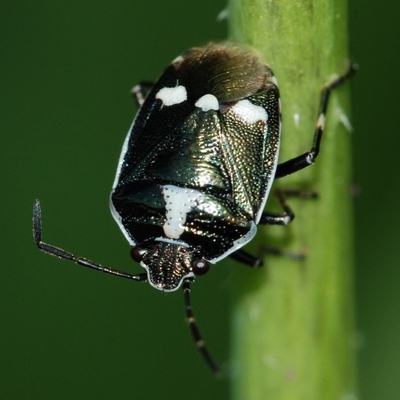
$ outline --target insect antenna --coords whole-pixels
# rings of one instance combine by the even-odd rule
[[[137,281],[142,281],[147,280],[147,273],[139,274],[132,274],[108,268],[82,257],[77,257],[70,253],[60,248],[43,242],[42,239],[42,229],[41,208],[39,200],[36,200],[33,209],[33,234],[36,245],[39,249],[48,254],[64,259],[72,261],[77,264],[83,266],[99,271],[113,275],[130,279]]]
[[[206,363],[213,373],[217,378],[220,374],[220,370],[217,364],[214,360],[211,354],[206,346],[202,336],[196,322],[192,309],[191,305],[190,292],[191,292],[190,285],[191,281],[186,279],[183,283],[184,301],[186,315],[188,324],[190,328],[192,335],[199,350],[202,356]]]

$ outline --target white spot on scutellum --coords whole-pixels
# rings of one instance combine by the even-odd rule
[[[172,87],[165,87],[159,90],[156,95],[155,98],[161,100],[163,104],[163,106],[170,106],[174,105],[179,104],[187,100],[187,92],[184,86],[178,85],[180,86]]]
[[[234,114],[238,117],[244,120],[246,123],[253,124],[259,121],[267,122],[268,116],[267,111],[263,107],[252,104],[249,100],[245,99],[236,103],[231,109]]]
[[[173,239],[179,239],[182,234],[185,230],[184,225],[186,221],[187,215],[198,203],[203,198],[203,194],[195,190],[185,188],[181,188],[173,185],[166,185],[162,187],[162,192],[166,205],[165,204],[166,212],[166,221],[163,227],[164,232],[167,237]]]
[[[214,95],[210,94],[206,94],[201,97],[196,101],[195,106],[202,109],[202,111],[206,112],[210,110],[213,110],[218,111],[219,109],[219,104],[218,100]]]

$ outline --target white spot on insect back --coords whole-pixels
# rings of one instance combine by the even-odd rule
[[[263,107],[252,104],[249,100],[244,99],[236,103],[231,109],[234,114],[238,117],[242,119],[249,124],[253,124],[259,121],[267,122],[268,116],[267,111]]]
[[[195,104],[195,106],[202,109],[202,111],[207,112],[205,111],[213,110],[218,111],[219,109],[219,104],[218,100],[214,95],[210,94],[206,94],[199,98]]]
[[[181,188],[173,185],[166,185],[162,187],[162,192],[166,205],[165,204],[166,212],[166,221],[163,227],[164,232],[167,237],[173,239],[179,239],[184,231],[184,226],[188,213],[196,206],[203,196],[201,193],[195,190],[185,188]]]
[[[187,100],[187,92],[184,86],[178,85],[180,86],[172,87],[165,87],[159,90],[156,95],[155,98],[161,100],[164,106],[171,106],[177,104],[179,104]]]

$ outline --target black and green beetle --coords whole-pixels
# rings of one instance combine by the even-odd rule
[[[103,272],[139,281],[148,281],[154,288],[167,292],[173,291],[183,286],[187,319],[196,343],[212,371],[218,373],[218,367],[205,346],[192,314],[190,302],[190,285],[197,276],[207,272],[210,265],[228,256],[254,266],[259,264],[259,260],[241,249],[256,235],[257,224],[288,224],[294,217],[283,196],[278,197],[285,212],[281,214],[264,212],[264,208],[274,180],[300,170],[312,164],[318,156],[330,91],[349,77],[356,68],[352,64],[346,73],[323,87],[313,144],[310,151],[278,165],[281,125],[280,97],[277,81],[270,67],[264,63],[256,52],[244,45],[228,42],[190,49],[174,60],[154,84],[144,83],[135,87],[133,93],[140,108],[124,143],[110,199],[111,212],[131,246],[131,255],[147,271],[139,274],[131,274],[107,268],[83,258],[76,257],[70,253],[42,241],[41,210],[39,200],[34,205],[34,236],[36,244],[42,251]]]

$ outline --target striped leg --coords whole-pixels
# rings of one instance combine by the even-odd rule
[[[339,86],[352,76],[356,71],[358,67],[356,64],[350,63],[348,70],[342,75],[327,84],[322,88],[320,100],[319,111],[314,136],[314,140],[310,151],[292,159],[278,165],[277,170],[275,175],[275,179],[281,178],[305,168],[314,163],[320,151],[320,145],[324,128],[329,97],[332,90]]]
[[[211,354],[206,346],[198,327],[192,311],[190,295],[190,285],[191,281],[186,279],[183,283],[184,300],[187,322],[190,328],[192,335],[199,350],[206,363],[213,373],[214,375],[219,376],[220,370],[218,366],[211,355]]]
[[[133,97],[135,102],[138,107],[141,107],[145,100],[153,85],[153,82],[143,81],[133,87],[131,91]]]

